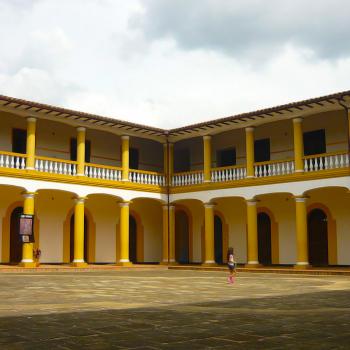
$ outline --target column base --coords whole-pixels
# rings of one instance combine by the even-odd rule
[[[296,264],[293,266],[295,270],[296,269],[301,270],[313,268],[312,267],[310,264]]]
[[[88,264],[85,262],[72,262],[71,265],[73,267],[79,267],[77,268],[82,267],[87,267]]]
[[[38,266],[36,262],[20,262],[18,266],[20,267],[27,268],[34,268]]]
[[[160,265],[172,266],[179,265],[179,263],[175,261],[168,261],[170,262],[166,261],[162,261],[161,263],[160,261]]]
[[[257,268],[262,267],[262,264],[256,263],[248,263],[244,265],[244,267],[249,268]]]
[[[205,262],[200,265],[203,267],[214,267],[219,265],[214,261],[213,262],[209,261],[207,262]]]
[[[119,262],[115,264],[117,265],[115,266],[121,266],[128,267],[133,266],[133,263],[131,262]]]

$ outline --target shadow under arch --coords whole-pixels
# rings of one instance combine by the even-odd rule
[[[175,206],[175,261],[182,263],[187,263],[192,262],[193,258],[193,220],[191,212],[185,205],[176,203]],[[185,232],[179,232],[179,226],[181,222],[182,228]],[[187,218],[187,223],[182,220]],[[181,215],[184,213],[185,217]],[[183,259],[183,262],[179,261]]]
[[[142,224],[141,216],[134,210],[130,208],[129,215],[129,260],[134,263],[144,262],[144,228]],[[132,226],[132,220],[134,220],[135,227]],[[131,254],[132,250],[135,250],[133,254]],[[134,257],[135,254],[135,259]]]
[[[337,265],[338,261],[337,252],[337,239],[336,222],[332,215],[330,209],[322,203],[316,202],[307,207],[308,221],[308,237],[309,235],[309,217],[312,211],[319,209],[324,212],[327,218],[327,233],[328,253],[328,265]]]
[[[93,219],[91,212],[84,206],[84,216],[87,221],[87,229],[88,231],[86,235],[87,237],[87,252],[88,256],[83,258],[86,262],[93,263],[95,262],[95,256],[96,234],[96,225]],[[63,227],[63,263],[70,263],[70,257],[71,227],[71,220],[74,213],[74,205],[69,211],[64,222]]]

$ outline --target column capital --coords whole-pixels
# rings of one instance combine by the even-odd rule
[[[75,129],[79,132],[86,132],[86,128],[84,127],[80,127],[82,126],[78,127]]]
[[[169,207],[169,210],[174,210],[175,209],[175,205],[171,204],[169,205],[165,204],[163,205],[162,206],[163,210],[167,210]]]
[[[76,204],[79,204],[84,203],[87,198],[86,196],[80,196],[82,197],[78,196],[80,197],[74,197],[74,200]]]
[[[251,126],[247,127],[246,126],[245,130],[247,133],[252,132],[254,131],[255,127]]]
[[[128,135],[122,135],[121,138],[123,140],[129,140],[130,138],[130,136]]]
[[[208,203],[203,203],[205,208],[214,208],[216,205],[216,203],[206,202]]]
[[[246,199],[246,201],[247,205],[248,205],[252,206],[257,204],[258,200],[254,198],[250,199]]]
[[[118,205],[121,207],[129,207],[129,206],[131,203],[131,201],[121,201],[123,202],[118,202]]]
[[[168,143],[163,143],[163,147],[166,148],[167,146],[172,147],[173,147],[174,144],[171,142],[166,142]]]
[[[292,119],[293,121],[293,123],[300,123],[304,120],[303,119],[302,117],[296,117]]]
[[[24,198],[34,198],[37,193],[38,192],[29,192],[26,191],[21,193]]]
[[[36,123],[37,119],[37,118],[29,116],[30,117],[26,117],[27,121],[28,122],[32,123]]]
[[[203,138],[205,140],[211,140],[212,136],[210,135],[204,135]]]
[[[294,198],[297,203],[300,202],[298,203],[302,202],[306,202],[306,201],[308,198],[308,196],[301,195],[299,196],[294,196]]]

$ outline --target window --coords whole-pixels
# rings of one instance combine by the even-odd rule
[[[326,153],[326,145],[325,130],[323,129],[319,129],[321,130],[316,130],[308,132],[303,133],[304,149],[304,155],[306,156]]]
[[[236,152],[235,148],[230,148],[228,149],[218,150],[217,153],[217,166],[219,167],[223,167],[236,165]]]
[[[26,130],[20,129],[13,129],[12,132],[12,152],[25,154],[26,152],[26,144],[27,134]]]
[[[183,172],[190,171],[191,167],[190,158],[190,150],[188,149],[180,149],[174,151],[174,172]]]
[[[254,154],[255,162],[260,162],[269,161],[270,159],[270,139],[266,138],[268,139],[265,139],[255,140],[254,145]]]
[[[70,160],[75,161],[77,160],[77,139],[75,138],[71,138],[70,147]],[[87,140],[85,142],[85,162],[90,163],[91,153],[91,141]]]
[[[129,168],[132,169],[139,169],[139,150],[135,148],[130,148],[129,151]]]

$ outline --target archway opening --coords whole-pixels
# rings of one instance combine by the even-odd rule
[[[214,218],[214,247],[215,261],[218,265],[223,263],[223,226],[221,218],[217,215],[215,215]]]
[[[271,265],[272,261],[271,237],[271,220],[269,215],[263,212],[258,214],[258,218],[257,222],[258,226],[258,255],[259,263],[266,265]]]
[[[189,220],[186,212],[182,210],[178,210],[175,214],[175,258],[177,262],[184,264],[189,262]]]
[[[20,262],[22,258],[22,244],[19,233],[20,223],[20,215],[23,214],[23,207],[17,207],[12,211],[11,215],[10,226],[10,263],[16,264]]]
[[[328,227],[327,223],[328,219],[326,214],[323,210],[319,209],[313,209],[308,215],[308,243],[309,261],[311,265],[317,266],[321,266],[328,265]]]
[[[137,222],[135,218],[131,215],[129,217],[129,260],[133,263],[137,263]]]
[[[74,258],[74,223],[75,217],[74,213],[71,217],[70,224],[70,262],[73,262]],[[84,214],[84,261],[89,262],[88,259],[88,221],[86,216]]]

